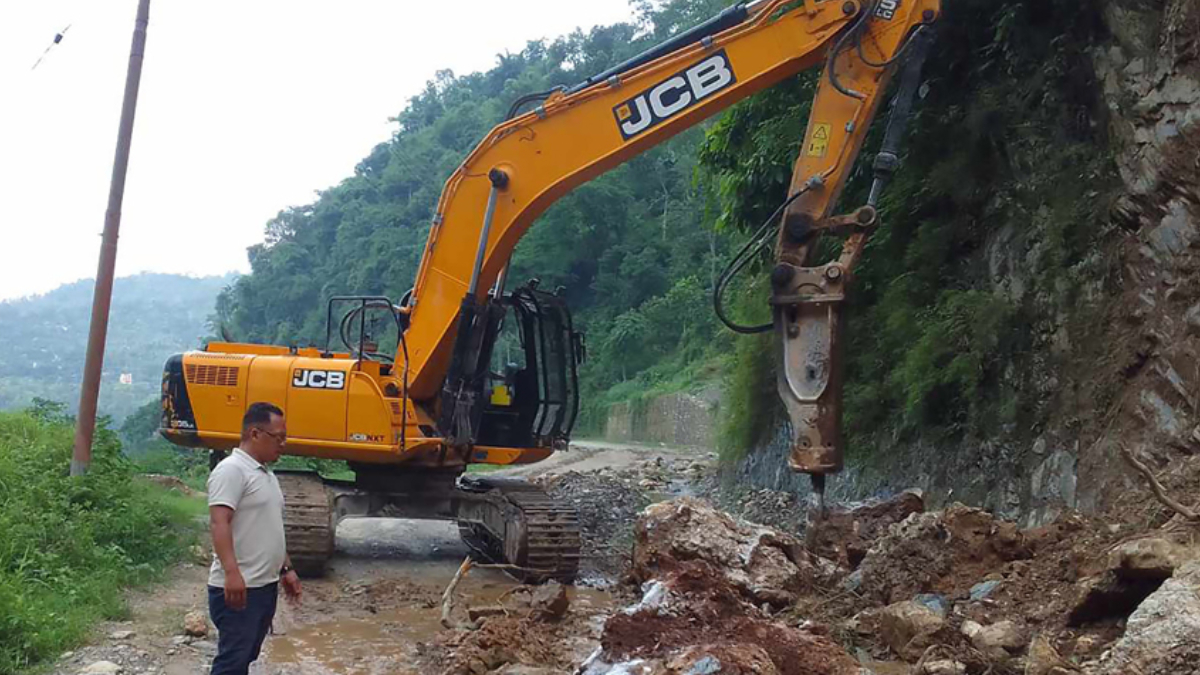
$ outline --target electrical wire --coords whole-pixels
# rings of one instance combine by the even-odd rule
[[[53,47],[61,43],[72,24],[68,24],[64,29],[56,34],[52,42],[32,66],[31,71],[36,69],[42,62],[49,53]]]
[[[809,184],[787,198],[757,230],[751,238],[726,266],[713,290],[713,309],[719,320],[728,328],[739,334],[758,334],[770,331],[773,327],[772,323],[751,326],[739,325],[726,315],[723,304],[723,295],[728,285],[737,274],[752,260],[753,256],[768,244],[771,238],[770,227],[779,219],[786,208],[812,188]]]

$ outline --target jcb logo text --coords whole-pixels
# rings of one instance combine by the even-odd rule
[[[899,9],[902,0],[881,0],[875,12],[875,16],[882,19],[890,21],[894,19],[896,13]]]
[[[344,388],[346,372],[338,371],[310,370],[298,369],[294,372],[292,387],[340,390]]]
[[[726,53],[722,50],[712,55],[616,106],[613,111],[623,138],[629,140],[687,109],[706,97],[735,83],[736,78]]]

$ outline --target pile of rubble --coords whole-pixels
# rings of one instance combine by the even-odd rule
[[[607,619],[599,648],[581,669],[588,675],[687,675],[710,673],[999,675],[1092,675],[1200,673],[1200,563],[1185,543],[1164,537],[1122,538],[1119,529],[1072,514],[1047,527],[1024,531],[981,510],[955,504],[940,512],[925,512],[920,493],[910,491],[892,499],[835,511],[814,540],[815,554],[790,535],[728,516],[697,500],[685,498],[650,506],[638,519],[631,577],[642,586],[642,601]]]
[[[658,456],[618,467],[606,467],[586,472],[569,471],[565,473],[540,476],[534,479],[554,497],[572,504],[579,511],[582,539],[581,583],[604,586],[618,579],[628,571],[634,534],[629,526],[650,503],[690,493],[696,482],[711,472],[711,463],[715,457],[710,455],[699,455],[695,458]]]
[[[511,610],[481,619],[479,629],[452,639],[449,673],[571,673],[577,675],[703,675],[708,673],[810,675],[1200,675],[1200,552],[1193,549],[1194,529],[1184,524],[1135,535],[1142,528],[1070,513],[1043,527],[1025,530],[986,511],[957,504],[929,513],[920,491],[908,491],[887,499],[830,508],[820,527],[804,532],[809,507],[791,493],[763,490],[746,493],[731,507],[748,518],[737,518],[694,496],[712,476],[706,464],[656,458],[628,466],[542,478],[550,492],[578,506],[584,535],[585,572],[628,583],[613,590],[633,604],[622,610],[587,613],[575,607],[551,618]]]
[[[832,582],[837,570],[832,564],[809,555],[797,539],[774,530],[735,519],[696,499],[684,498],[648,507],[637,522],[633,575],[645,592],[640,602],[606,621],[599,648],[582,667],[586,675],[615,675],[619,673],[750,673],[804,675],[819,673],[858,674],[860,665],[827,635],[810,627],[795,627],[778,620],[777,613],[820,586]]]

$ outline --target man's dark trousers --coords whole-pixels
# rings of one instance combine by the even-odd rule
[[[247,675],[250,663],[257,659],[266,636],[270,629],[276,610],[278,595],[278,583],[272,583],[262,587],[247,589],[246,608],[238,612],[226,606],[223,588],[208,586],[209,614],[218,631],[218,653],[212,664],[211,675]]]

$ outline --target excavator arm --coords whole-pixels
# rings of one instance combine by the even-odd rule
[[[911,49],[918,73],[925,42],[924,30],[939,16],[939,0],[766,0],[752,5],[737,5],[677,40],[566,91],[551,92],[536,109],[496,126],[449,179],[438,206],[410,304],[408,339],[413,377],[409,396],[418,401],[440,397],[443,433],[455,443],[469,443],[475,434],[470,410],[479,406],[472,382],[483,359],[478,352],[486,326],[489,291],[501,276],[518,241],[539,214],[571,189],[754,93],[818,64],[826,65],[792,179],[789,198],[776,240],[777,265],[773,272],[774,328],[779,335],[780,394],[788,409],[794,434],[791,468],[820,476],[840,469],[841,309],[853,267],[875,222],[874,202],[847,217],[830,217],[900,58]],[[826,265],[810,266],[814,240],[825,229],[848,234],[842,256]],[[881,179],[895,163],[894,149],[876,165]],[[900,139],[894,127],[888,138]]]
[[[164,371],[162,434],[176,444],[226,450],[238,444],[241,414],[250,402],[267,401],[283,407],[289,418],[288,454],[347,460],[360,465],[407,465],[460,470],[468,462],[508,463],[538,461],[565,442],[570,423],[562,423],[566,397],[538,396],[534,370],[512,373],[517,393],[535,391],[533,406],[522,403],[501,411],[483,394],[492,380],[490,354],[506,311],[524,321],[522,344],[542,344],[531,360],[570,362],[580,350],[562,299],[527,288],[505,294],[503,273],[521,236],[549,206],[572,189],[742,99],[809,68],[825,66],[786,203],[751,241],[764,247],[774,241],[777,264],[772,274],[774,324],[741,330],[776,330],[780,347],[780,390],[795,432],[792,468],[819,476],[840,469],[839,435],[841,310],[845,287],[875,219],[873,202],[845,217],[831,214],[901,55],[923,53],[923,34],[940,12],[939,0],[762,0],[733,6],[704,24],[578,85],[523,98],[451,174],[440,197],[414,288],[397,308],[386,298],[332,298],[328,321],[332,331],[334,303],[358,305],[342,319],[339,334],[348,351],[340,354],[324,349],[211,342],[205,350],[171,357]],[[397,320],[399,350],[393,362],[379,356],[362,330],[367,312],[381,310]],[[826,230],[848,235],[842,256],[818,266],[812,261],[815,237]],[[886,147],[876,168],[881,178],[894,163],[895,152]],[[555,385],[543,379],[542,390],[572,388],[569,377]],[[543,425],[553,407],[558,421]],[[359,325],[357,343],[347,336]],[[536,104],[520,115],[520,105]]]

